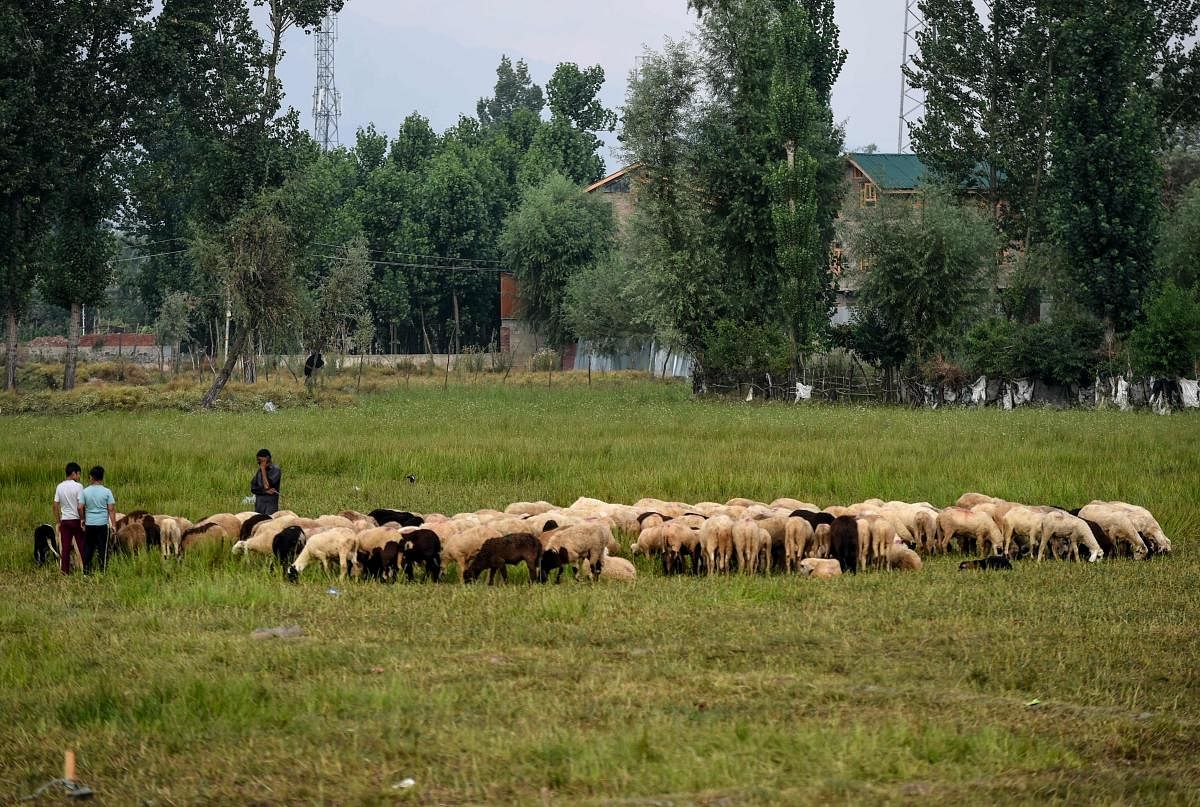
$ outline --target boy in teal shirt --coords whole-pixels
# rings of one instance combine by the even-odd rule
[[[115,529],[115,498],[110,490],[103,485],[105,471],[102,466],[94,466],[89,473],[91,483],[80,493],[80,503],[84,510],[84,530],[85,534],[83,558],[83,572],[88,575],[92,570],[94,557],[99,551],[102,567],[106,565],[108,546],[109,529]]]

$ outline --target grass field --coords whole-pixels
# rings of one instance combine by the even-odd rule
[[[78,749],[80,777],[108,803],[580,803],[654,804],[943,803],[1194,803],[1200,801],[1200,552],[1200,419],[1105,412],[910,411],[695,402],[678,385],[612,380],[589,389],[485,386],[399,390],[344,409],[287,409],[275,414],[110,414],[0,418],[0,799],[12,802],[58,773],[64,748]],[[826,504],[875,496],[949,503],[965,490],[1074,506],[1094,497],[1136,501],[1153,509],[1177,549],[1171,558],[1146,562],[1020,564],[1013,574],[959,574],[954,559],[934,559],[917,575],[878,573],[821,582],[792,578],[666,579],[644,565],[634,585],[487,586],[338,584],[317,574],[292,587],[264,567],[201,554],[165,566],[154,557],[114,562],[106,575],[85,579],[32,568],[30,527],[50,518],[49,499],[66,459],[105,464],[120,506],[196,517],[241,509],[257,448],[270,447],[284,468],[284,506],[307,513],[390,506],[449,513],[539,497],[566,504],[582,494],[621,502],[651,496],[688,501],[789,495]],[[257,640],[252,630],[299,625],[300,638]]]

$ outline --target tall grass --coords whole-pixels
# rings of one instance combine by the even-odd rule
[[[1197,552],[1200,419],[1098,412],[928,412],[694,402],[676,385],[624,383],[606,389],[482,387],[397,391],[348,409],[245,414],[95,414],[76,418],[6,417],[0,441],[0,714],[0,800],[18,798],[55,774],[64,747],[80,751],[80,777],[113,803],[166,802],[484,803],[626,799],[635,803],[1038,802],[1178,803],[1200,799],[1195,743],[1200,736]],[[289,587],[276,570],[211,553],[164,565],[156,557],[116,558],[104,576],[63,578],[31,567],[28,544],[31,525],[48,519],[51,492],[67,459],[105,464],[120,506],[190,516],[241,509],[257,448],[270,447],[284,469],[284,506],[308,513],[390,506],[449,513],[539,497],[566,504],[581,494],[628,502],[647,495],[686,500],[792,496],[825,504],[873,496],[949,503],[965,489],[1073,506],[1095,497],[1127,499],[1151,507],[1178,548],[1173,558],[1146,563],[1023,564],[1011,575],[960,575],[951,560],[935,560],[917,575],[872,574],[820,583],[792,578],[664,579],[642,562],[640,580],[628,586],[376,586],[315,577]],[[255,640],[254,628],[298,624],[300,638]]]

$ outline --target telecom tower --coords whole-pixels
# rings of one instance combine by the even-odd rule
[[[316,83],[313,98],[314,136],[323,150],[327,151],[340,145],[338,126],[341,112],[340,94],[336,88],[334,75],[335,49],[337,37],[337,19],[335,13],[330,13],[323,17],[314,33],[316,70]]]
[[[904,67],[913,68],[915,56],[920,52],[916,36],[925,30],[926,23],[918,7],[918,0],[905,0],[905,14],[903,36],[899,129],[897,151],[902,154],[910,148],[908,125],[919,119],[924,106],[924,98],[922,93],[910,86],[902,71]]]

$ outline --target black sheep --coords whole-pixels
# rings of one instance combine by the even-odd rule
[[[34,558],[36,565],[43,566],[52,555],[56,558],[60,557],[59,543],[53,527],[48,524],[42,524],[35,528],[33,535],[34,549]]]
[[[544,551],[540,559],[537,576],[538,582],[545,583],[549,581],[550,571],[558,570],[555,583],[561,582],[563,569],[570,568],[568,551],[566,547],[559,547],[555,549],[549,549]]]
[[[272,541],[272,552],[278,563],[285,569],[297,558],[303,546],[305,537],[303,531],[299,526],[294,525],[285,528],[275,535]]]
[[[1013,566],[1010,560],[1003,556],[989,556],[979,559],[962,561],[959,566],[959,571],[968,570],[1012,570]]]
[[[408,581],[414,581],[414,566],[419,563],[423,565],[428,578],[437,583],[440,579],[442,570],[441,561],[441,540],[433,530],[424,528],[413,530],[403,535],[401,546],[401,562]]]
[[[248,540],[256,526],[262,522],[271,520],[272,516],[261,514],[255,514],[242,523],[239,535],[239,540]]]
[[[857,519],[852,516],[840,516],[833,519],[830,523],[830,557],[837,560],[843,573],[848,572],[853,574],[857,572],[859,541]]]
[[[496,572],[507,583],[507,566],[525,562],[529,575],[529,582],[532,583],[537,577],[543,550],[540,540],[526,533],[515,533],[485,540],[463,573],[463,582],[471,582],[484,572],[487,571],[489,585],[494,584]]]
[[[424,519],[420,516],[411,512],[380,508],[371,511],[368,515],[380,526],[393,522],[402,527],[418,527],[424,524]]]
[[[383,547],[374,547],[369,554],[361,550],[357,553],[359,565],[363,570],[365,577],[383,582],[395,582],[399,569],[399,560],[402,554],[401,545],[396,541],[387,541]]]

